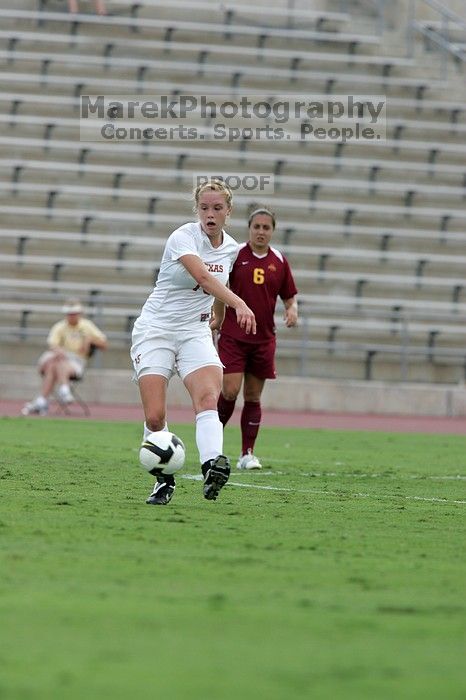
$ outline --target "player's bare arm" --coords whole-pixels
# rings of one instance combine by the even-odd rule
[[[244,329],[247,334],[251,333],[256,334],[256,322],[254,314],[240,297],[235,294],[223,284],[216,279],[215,276],[209,273],[203,261],[196,255],[187,254],[180,257],[179,259],[188,272],[204,291],[213,296],[220,301],[235,309],[236,315],[236,319],[240,327]]]
[[[298,307],[296,295],[283,301],[285,309],[284,318],[287,327],[293,327],[297,325],[298,321]]]
[[[209,324],[211,330],[214,331],[214,330],[219,331],[221,328],[225,315],[225,304],[221,301],[215,298],[212,310],[212,316],[211,320]]]

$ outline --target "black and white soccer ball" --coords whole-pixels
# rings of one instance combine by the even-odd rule
[[[166,475],[170,475],[175,473],[183,467],[185,460],[185,448],[183,443],[179,437],[172,433],[167,431],[156,431],[151,433],[144,439],[140,448],[139,457],[141,466],[151,474],[155,476],[162,474]]]

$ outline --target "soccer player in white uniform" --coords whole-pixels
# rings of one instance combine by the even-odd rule
[[[231,211],[232,198],[231,191],[222,181],[212,180],[198,186],[194,191],[195,208],[199,221],[185,224],[173,232],[167,240],[156,285],[145,303],[133,329],[131,354],[145,415],[144,438],[152,431],[167,429],[166,416],[166,397],[168,382],[176,370],[191,397],[196,418],[196,439],[204,480],[204,497],[214,501],[229,478],[230,468],[229,460],[223,453],[223,427],[218,417],[217,403],[221,388],[223,367],[212,340],[212,330],[220,327],[225,303],[235,310],[237,323],[247,334],[256,332],[255,316],[244,301],[225,286],[238,252],[238,244],[223,229],[227,217]],[[146,502],[153,505],[167,505],[174,494],[175,480],[173,476],[159,475],[151,495]]]

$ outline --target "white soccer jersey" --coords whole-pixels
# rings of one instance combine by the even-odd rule
[[[182,255],[191,254],[198,256],[206,264],[208,271],[225,285],[238,253],[239,247],[235,240],[227,233],[223,231],[223,243],[217,248],[213,247],[208,237],[203,231],[199,222],[189,222],[175,230],[169,237],[165,246],[156,286],[143,306],[141,313],[134,326],[135,331],[150,327],[176,328],[180,330],[189,329],[209,321],[213,297],[203,291],[179,260]]]

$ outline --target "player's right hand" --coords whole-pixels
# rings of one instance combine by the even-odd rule
[[[249,308],[243,301],[241,304],[236,307],[236,316],[237,322],[242,329],[248,334],[252,333],[254,336],[256,333],[256,322],[254,313]]]

